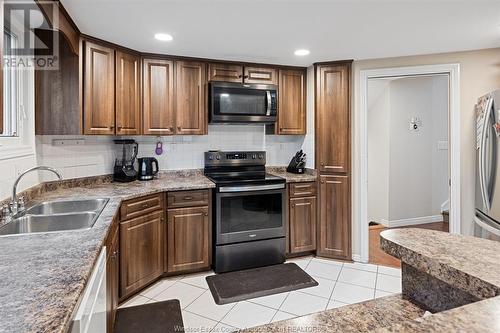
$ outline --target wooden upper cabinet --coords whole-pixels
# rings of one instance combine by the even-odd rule
[[[208,65],[208,81],[215,81],[234,82],[239,83],[243,82],[243,66],[239,65],[227,64],[212,63]]]
[[[316,249],[316,217],[317,213],[316,198],[315,196],[313,197],[308,197],[290,198],[290,212],[289,216],[290,230],[290,253],[297,253],[307,251],[311,251]]]
[[[164,211],[158,211],[153,213],[126,221],[120,223],[120,295],[121,299],[125,298],[143,287],[160,276],[163,272],[163,246],[164,238],[163,233]]]
[[[279,105],[278,115],[277,134],[284,135],[302,135],[306,134],[306,75],[305,71],[299,70],[279,70]]]
[[[141,134],[141,61],[140,56],[119,51],[116,51],[116,85],[115,83],[116,91],[115,97],[116,99],[116,135],[137,135]]]
[[[316,164],[319,169],[320,173],[340,173],[347,174],[350,170],[350,84],[351,62],[343,64],[327,65],[316,65],[316,96],[315,100],[316,106]]]
[[[278,70],[274,68],[266,67],[252,67],[244,66],[244,83],[257,84],[271,84],[278,85]]]
[[[206,134],[207,130],[206,91],[206,64],[201,62],[181,61],[175,61],[176,73],[175,103],[176,113],[176,134],[195,135],[199,135]]]
[[[84,98],[83,103],[84,125],[84,134],[115,134],[115,128],[115,56],[114,49],[90,42],[85,41],[84,68]]]
[[[351,260],[351,223],[350,184],[349,177],[345,176],[320,176],[320,223],[319,223],[317,251],[318,256],[347,260]]]
[[[208,207],[197,207],[191,208],[168,209],[168,220],[167,233],[168,237],[167,246],[167,271],[172,272],[187,271],[200,268],[206,268],[210,266],[209,254],[210,248],[210,233],[209,228],[211,228]]]
[[[175,133],[174,94],[174,65],[173,61],[156,59],[143,59],[143,78],[144,82],[143,101],[143,134],[154,135],[172,135]]]

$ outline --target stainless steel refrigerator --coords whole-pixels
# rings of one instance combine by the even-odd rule
[[[499,172],[500,142],[500,89],[481,97],[475,107],[476,125],[476,178],[475,201],[476,212],[475,221],[475,235],[481,237],[496,240],[500,240],[500,176]]]

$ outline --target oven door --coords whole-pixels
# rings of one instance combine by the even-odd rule
[[[284,219],[285,197],[284,192],[285,184],[273,184],[271,185],[245,186],[237,187],[228,186],[220,187],[216,195],[216,244],[219,245],[274,238],[285,237]]]
[[[210,110],[210,123],[250,123],[254,122],[265,123],[271,123],[276,121],[277,109],[277,90],[276,86],[270,85],[252,85],[229,83],[214,82],[210,84]]]

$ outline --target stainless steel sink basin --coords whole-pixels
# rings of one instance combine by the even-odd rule
[[[40,203],[26,210],[25,214],[0,227],[0,236],[36,233],[40,233],[87,229],[91,228],[94,224],[107,203],[109,199],[96,198],[98,199],[71,200],[49,201]]]
[[[62,214],[82,212],[94,212],[102,210],[107,203],[108,199],[86,199],[84,200],[73,200],[53,201],[43,202],[36,205],[28,209],[26,212],[27,215],[45,215]]]
[[[27,215],[17,218],[0,228],[0,235],[7,235],[31,233],[35,233],[50,232],[68,230],[84,229],[92,227],[98,217],[97,213],[86,212],[84,213],[64,214],[54,215]]]

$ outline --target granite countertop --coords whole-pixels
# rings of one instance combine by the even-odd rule
[[[88,198],[105,197],[110,199],[92,229],[52,233],[0,237],[0,332],[66,332],[70,324],[75,307],[81,295],[102,247],[113,219],[119,209],[121,201],[149,194],[167,191],[200,189],[216,187],[199,170],[178,172],[161,172],[157,179],[147,182],[111,183],[109,177],[100,177],[60,182],[46,183],[33,190],[27,196],[31,202],[41,201],[51,199]]]
[[[271,174],[284,178],[285,178],[287,183],[302,182],[313,182],[317,180],[317,171],[313,169],[305,169],[305,174],[298,174],[290,173],[286,171],[286,167],[276,167],[272,166],[270,167],[266,167],[266,171]]]
[[[403,321],[416,319],[421,317],[424,313],[424,311],[399,295],[394,295],[351,305],[324,311],[292,319],[277,322],[244,330],[245,333],[255,333],[259,332],[264,333],[294,333],[305,332],[303,333],[337,332],[348,333],[353,332],[367,332],[382,327]]]
[[[394,229],[381,232],[381,246],[388,253],[401,259],[403,263],[403,294],[385,297],[274,323],[246,330],[245,332],[376,332],[488,332],[500,332],[500,242],[429,230],[413,229]],[[452,293],[452,297],[461,293],[472,294],[475,300],[471,303],[422,317],[423,309],[411,296],[405,294],[405,274],[411,274],[415,271],[437,279],[440,283],[460,291],[456,294]],[[434,292],[421,287],[423,294]],[[405,265],[410,268],[405,272]],[[409,283],[416,283],[411,278]]]

